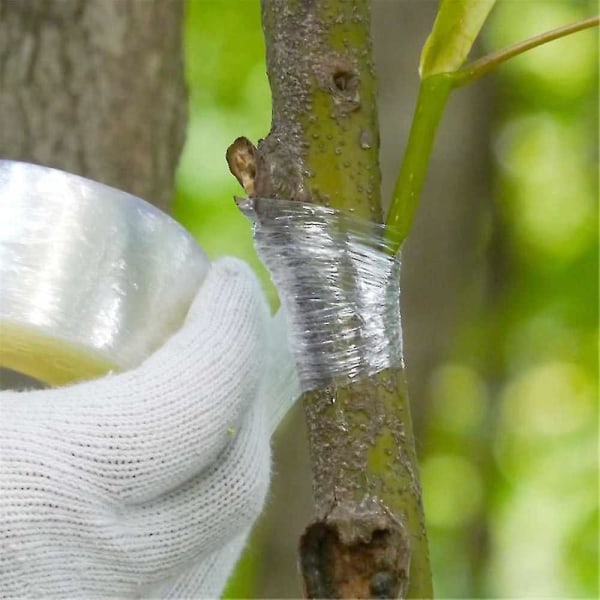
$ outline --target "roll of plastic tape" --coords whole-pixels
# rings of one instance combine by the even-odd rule
[[[210,266],[208,258],[187,231],[167,215],[139,198],[91,180],[50,168],[13,161],[0,161],[0,366],[23,373],[53,386],[100,375],[112,370],[124,370],[140,363],[182,324],[184,317]]]

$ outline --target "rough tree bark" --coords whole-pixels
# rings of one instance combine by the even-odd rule
[[[316,520],[307,528],[301,543],[301,561],[305,590],[307,597],[432,597],[431,577],[410,414],[402,372],[391,369],[346,388],[331,386],[303,397],[308,429],[314,485]],[[318,203],[353,212],[357,216],[381,222],[380,177],[378,161],[379,137],[377,122],[375,77],[370,45],[370,13],[368,0],[313,0],[309,1],[263,0],[263,20],[267,52],[267,68],[273,96],[273,123],[268,137],[255,149],[238,140],[227,153],[230,166],[250,196],[270,196]],[[371,417],[364,423],[365,410]]]
[[[0,0],[0,157],[34,162],[63,169],[98,180],[138,195],[166,210],[172,197],[175,167],[183,144],[186,120],[186,107],[182,49],[183,0],[62,0],[58,2],[41,2],[37,0]]]

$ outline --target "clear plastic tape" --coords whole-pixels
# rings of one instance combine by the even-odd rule
[[[104,369],[106,364],[122,370],[137,365],[179,327],[210,266],[209,260],[193,238],[169,216],[139,198],[91,180],[54,169],[13,161],[0,161],[0,366],[18,370],[52,384],[58,384]]]
[[[291,201],[256,198],[240,201],[240,208],[254,221],[254,239],[259,255],[271,273],[287,316],[292,348],[302,389],[306,391],[331,384],[344,385],[402,363],[402,338],[399,302],[400,258],[391,249],[384,226],[356,218],[350,214],[325,207]]]
[[[265,400],[267,415],[271,433],[273,433],[302,392],[295,363],[290,346],[290,336],[284,311],[280,310],[271,319],[269,330],[268,353],[269,359],[266,378],[263,383],[264,387],[260,394]]]

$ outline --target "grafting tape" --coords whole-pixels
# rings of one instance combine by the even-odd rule
[[[402,338],[399,302],[400,258],[391,249],[384,226],[356,218],[348,213],[316,205],[283,200],[254,198],[240,201],[240,208],[253,220],[255,244],[279,291],[283,308],[286,312],[291,336],[291,343],[303,391],[329,385],[345,385],[388,368],[402,366]]]
[[[0,366],[16,370],[53,385],[102,374],[111,369],[121,370],[137,365],[179,327],[209,268],[209,261],[192,237],[170,217],[139,198],[99,183],[54,169],[13,161],[0,161]]]

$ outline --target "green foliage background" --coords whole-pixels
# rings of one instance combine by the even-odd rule
[[[431,399],[420,457],[437,597],[598,597],[598,145],[598,36],[594,29],[538,49],[511,61],[494,76],[498,107],[490,146],[494,167],[494,206],[482,237],[487,238],[489,270],[488,295],[482,312],[472,316],[453,341],[453,350],[429,377]],[[247,260],[258,270],[273,301],[276,295],[252,248],[250,225],[233,204],[232,195],[242,193],[223,159],[227,146],[241,134],[255,141],[269,132],[270,96],[266,76],[258,0],[189,0],[186,27],[187,69],[191,100],[188,139],[179,170],[175,213],[212,257],[231,253]],[[592,14],[596,3],[583,0],[500,0],[483,32],[488,51]],[[251,582],[260,551],[256,551],[245,571],[246,585]]]

